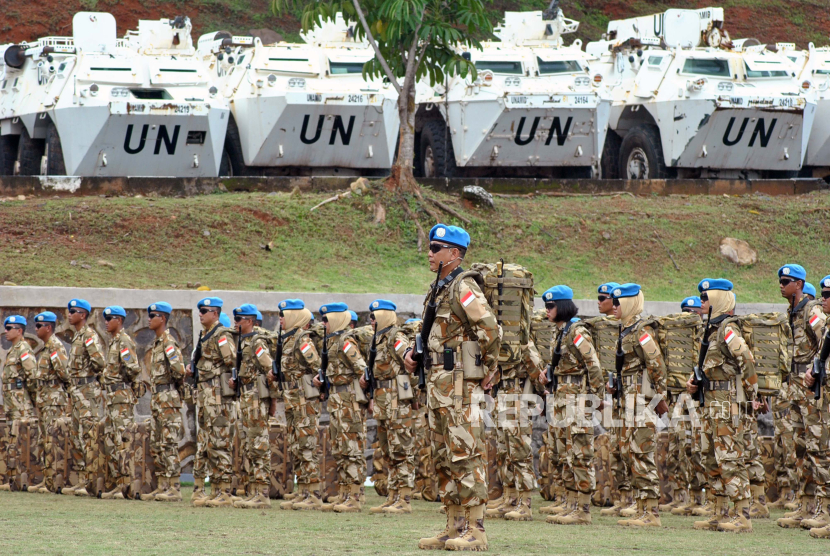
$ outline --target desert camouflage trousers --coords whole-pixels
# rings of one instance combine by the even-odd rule
[[[64,460],[55,458],[54,436],[57,434],[58,420],[68,416],[66,406],[45,405],[38,407],[39,418],[38,422],[40,437],[41,462],[44,470],[44,477],[46,485],[51,491],[55,490],[54,478],[59,474],[66,476],[66,471],[64,468]]]
[[[428,412],[426,404],[422,402],[419,409],[414,412],[414,446],[416,461],[415,491],[420,492],[425,500],[436,501],[438,493],[434,487],[435,479],[434,459],[432,455],[432,446],[430,440],[428,421]]]
[[[546,401],[548,425],[547,436],[547,451],[550,471],[549,476],[549,484],[554,488],[564,488],[564,468],[567,449],[566,428],[554,426],[555,422],[564,422],[566,418],[566,405],[560,393],[548,394]]]
[[[154,462],[156,476],[170,478],[180,476],[181,468],[179,453],[179,445],[183,432],[183,419],[180,407],[171,407],[159,403],[159,398],[169,393],[167,392],[152,394],[151,402],[152,424],[150,439],[150,447]]]
[[[388,469],[388,489],[397,490],[404,488],[415,488],[415,446],[413,430],[414,426],[413,410],[410,403],[401,401],[396,410],[397,415],[394,419],[377,419],[377,436],[378,444]]]
[[[739,405],[715,401],[707,401],[704,410],[702,441],[701,449],[710,487],[716,496],[725,496],[734,501],[750,498],[749,481],[746,461],[745,433],[744,429],[745,417],[735,412]]]
[[[99,424],[102,419],[102,410],[100,405],[103,395],[98,382],[92,382],[88,384],[77,386],[71,386],[69,390],[72,412],[72,458],[75,468],[81,477],[81,482],[97,474],[99,470],[99,440],[98,436]]]
[[[109,486],[128,485],[130,476],[129,465],[132,454],[132,433],[131,429],[134,425],[134,405],[127,403],[107,404],[106,409],[107,413],[104,429],[104,454],[108,468]]]
[[[21,455],[18,448],[18,438],[21,421],[25,420],[34,424],[34,410],[30,399],[26,390],[4,388],[4,407],[7,421],[3,440],[3,444],[6,448],[3,457],[6,463],[7,475],[7,482],[13,482],[21,472]]]
[[[695,408],[701,418],[701,420],[695,424],[691,425],[691,444],[690,467],[690,482],[689,487],[694,490],[700,490],[708,488],[708,477],[704,463],[702,450],[704,422],[702,418],[703,414],[698,410],[701,408]]]
[[[631,487],[636,491],[636,497],[642,499],[649,499],[660,498],[659,477],[655,459],[656,441],[656,415],[650,407],[641,408],[642,415],[638,415],[636,421],[634,417],[635,407],[628,408],[630,415],[622,414],[625,423],[621,430],[622,442],[620,456],[625,463],[630,475]]]
[[[791,417],[791,403],[788,397],[788,386],[784,384],[778,394],[773,400],[774,435],[774,464],[778,489],[789,487],[797,491],[798,483],[797,459],[793,423]]]
[[[439,494],[444,504],[472,507],[486,503],[488,495],[484,435],[484,423],[477,405],[462,405],[458,410],[453,407],[445,407],[431,408],[428,413],[434,462],[438,483]]]
[[[801,379],[791,380],[789,387],[790,415],[794,433],[796,457],[803,462],[799,469],[799,494],[822,497],[830,496],[830,401],[826,395],[819,400],[815,400],[812,391],[802,386]]]
[[[233,474],[232,452],[233,434],[236,422],[236,405],[232,397],[223,398],[221,395],[220,378],[211,381],[201,382],[197,385],[196,399],[197,411],[197,449],[194,457],[193,472],[195,478],[204,478],[209,474],[214,482],[232,483]]]
[[[686,489],[692,482],[692,468],[691,457],[692,435],[691,424],[686,418],[686,398],[676,394],[672,394],[674,401],[669,408],[669,415],[677,425],[668,429],[668,448],[666,465],[667,475],[667,480],[672,489]]]
[[[320,481],[319,456],[318,451],[319,435],[318,428],[321,409],[321,402],[317,399],[306,399],[304,403],[289,406],[287,403],[285,411],[288,435],[289,449],[293,462],[294,471],[298,484],[312,484]]]
[[[363,416],[363,408],[356,402],[353,394],[349,392],[331,393],[328,402],[327,407],[331,416],[330,425],[331,451],[336,463],[338,474],[338,485],[361,485],[365,482],[366,470],[366,461],[364,452],[366,441],[366,428]]]
[[[630,491],[632,487],[628,461],[623,459],[621,456],[622,447],[624,439],[622,432],[624,428],[612,425],[607,431],[609,443],[609,452],[610,468],[613,476],[615,488],[619,491]],[[616,402],[612,402],[611,415],[614,422],[621,422],[624,415],[621,405]]]
[[[766,473],[762,459],[762,454],[759,441],[758,426],[757,417],[753,414],[747,413],[743,416],[744,420],[744,439],[746,456],[745,459],[749,484],[755,486],[766,486]]]
[[[241,427],[245,434],[244,447],[244,454],[245,470],[249,484],[270,485],[271,455],[269,429],[269,418],[270,398],[260,399],[255,388],[240,394],[239,403]]]
[[[535,477],[533,464],[532,443],[532,420],[529,416],[528,411],[535,409],[535,404],[525,402],[525,408],[521,410],[519,397],[523,391],[523,387],[515,387],[515,380],[510,380],[513,384],[501,390],[498,394],[496,424],[497,444],[497,463],[503,486],[512,486],[521,492],[532,491],[535,487]]]

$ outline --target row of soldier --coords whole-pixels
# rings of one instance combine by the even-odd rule
[[[554,286],[543,293],[550,334],[524,334],[522,307],[532,306],[532,275],[516,265],[475,265],[466,272],[460,267],[470,243],[469,234],[461,228],[439,224],[430,231],[429,266],[437,277],[426,298],[423,331],[400,328],[394,304],[380,299],[370,305],[371,329],[351,329],[352,316],[344,303],[321,306],[322,323],[312,326],[313,316],[299,299],[280,302],[280,332],[277,336],[257,326],[257,308],[247,304],[233,310],[236,327],[220,323],[222,300],[211,296],[197,303],[203,330],[191,364],[185,367],[177,344],[165,329],[172,307],[163,301],[148,307],[150,326],[157,336],[152,355],[153,450],[160,486],[145,499],[181,500],[177,444],[181,434],[181,385],[190,377],[198,410],[197,450],[194,465],[193,506],[268,507],[268,417],[275,394],[283,398],[298,487],[297,496],[281,505],[285,509],[330,509],[336,512],[361,512],[365,467],[365,390],[373,391],[372,414],[378,421],[378,441],[389,465],[389,497],[372,512],[409,513],[413,486],[415,421],[427,417],[430,451],[447,520],[445,530],[418,542],[422,549],[487,550],[484,516],[532,520],[531,492],[535,486],[531,448],[532,423],[520,418],[497,428],[499,469],[505,495],[487,505],[483,426],[476,420],[479,397],[497,387],[499,412],[518,395],[535,390],[548,394],[549,429],[545,447],[553,468],[554,504],[542,510],[551,524],[591,524],[590,501],[595,488],[593,428],[581,422],[557,428],[569,395],[611,395],[614,414],[624,415],[638,397],[649,403],[644,416],[633,425],[613,430],[615,505],[604,512],[627,516],[618,523],[632,527],[660,526],[655,448],[657,418],[686,410],[681,392],[694,395],[706,379],[702,427],[692,429],[688,458],[684,431],[673,431],[672,477],[676,492],[691,489],[690,504],[668,508],[674,513],[709,517],[694,524],[695,529],[751,532],[751,518],[767,515],[754,414],[762,409],[753,355],[741,334],[731,282],[721,279],[703,279],[698,286],[700,297],[683,300],[683,311],[706,314],[687,344],[700,356],[702,377],[690,375],[685,384],[669,383],[655,322],[643,315],[644,296],[639,285],[608,283],[598,287],[600,317],[581,322],[569,286]],[[68,390],[76,431],[76,463],[82,478],[74,493],[87,495],[92,487],[84,470],[95,444],[96,399],[107,399],[107,435],[116,461],[121,427],[128,426],[136,396],[130,387],[137,374],[135,346],[122,330],[124,310],[113,306],[104,310],[112,340],[107,351],[87,322],[91,306],[83,300],[70,301],[68,320],[77,329],[68,358],[57,341],[49,344],[56,316],[46,312],[35,317],[39,337],[47,344],[36,363],[22,342],[21,316],[6,319],[7,338],[14,344],[3,370],[8,422],[32,416],[27,373],[38,368],[36,403],[41,420],[50,418],[48,388]],[[827,396],[809,396],[816,376],[813,361],[820,350],[830,301],[830,276],[822,280],[822,303],[805,296],[806,272],[797,264],[779,269],[782,294],[790,304],[792,368],[782,370],[782,386],[774,398],[777,438],[783,447],[780,474],[798,496],[798,507],[778,523],[785,527],[813,525],[811,536],[829,537]],[[323,505],[317,449],[321,391],[328,395],[332,449],[337,464],[339,495]],[[230,448],[235,419],[241,420],[249,466],[246,496],[233,496]],[[601,356],[603,330],[617,330],[614,368]],[[101,496],[117,498],[130,494],[123,480]],[[426,395],[419,400],[414,374],[425,373]],[[210,475],[212,488],[209,495],[204,482]],[[712,497],[704,506],[703,490]],[[547,373],[542,359],[552,360]]]

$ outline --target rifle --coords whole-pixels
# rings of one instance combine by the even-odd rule
[[[615,355],[615,366],[616,376],[614,388],[615,388],[613,399],[618,401],[622,399],[622,372],[625,360],[625,355],[622,349],[623,328],[621,323],[619,326],[618,340]]]
[[[500,261],[497,265],[498,272],[497,273],[497,293],[498,297],[497,304],[497,322],[500,326],[502,324],[501,320],[503,299],[504,259],[500,257]],[[502,371],[499,365],[499,381],[493,385],[492,392],[493,397],[496,398],[502,382]]]
[[[554,394],[558,387],[558,379],[556,374],[555,376],[555,369],[557,368],[562,356],[561,347],[562,340],[566,334],[567,334],[572,323],[568,322],[563,329],[558,339],[552,355],[551,363],[548,366],[547,370],[548,380],[551,385],[552,391]]]
[[[202,350],[201,348],[202,344],[203,332],[200,332],[198,341],[192,355],[191,360],[191,367],[194,385],[198,383],[198,370],[197,365],[202,355]]]
[[[711,332],[712,320],[711,316],[712,312],[712,308],[710,304],[708,315],[706,328],[702,339],[698,361],[698,365],[694,366],[694,377],[691,383],[698,387],[698,391],[693,395],[693,399],[699,402],[699,406],[704,406],[705,400],[705,392],[709,387],[709,381],[703,372],[702,369],[710,345],[709,338]]]
[[[811,374],[815,381],[812,388],[815,400],[821,399],[821,392],[823,387],[826,382],[826,362],[830,354],[830,330],[828,330],[825,335],[823,340],[822,349],[820,353],[814,360]]]
[[[234,397],[238,400],[240,393],[240,382],[238,374],[242,363],[242,348],[241,343],[243,336],[240,332],[237,337],[236,350],[237,348],[236,357],[236,364],[232,371],[232,378],[234,382]],[[252,333],[244,336],[246,337],[254,334]]]
[[[796,364],[794,360],[795,353],[794,330],[794,315],[804,307],[809,300],[809,298],[805,296],[800,302],[790,309],[788,319],[790,328],[790,332],[793,338],[791,358],[791,366],[790,373],[784,382],[789,384],[790,376],[796,375]]]
[[[369,357],[366,369],[365,370],[365,380],[367,383],[367,399],[373,399],[375,387],[374,370],[374,366],[377,354],[376,344],[377,338],[377,331],[374,332],[369,352]]]
[[[436,315],[437,307],[436,300],[438,285],[443,267],[444,263],[440,262],[435,281],[432,286],[429,295],[429,300],[424,315],[420,334],[415,337],[415,349],[412,357],[417,364],[416,371],[418,374],[418,388],[423,391],[426,387],[425,368],[426,359],[428,355],[428,340]]]
[[[321,392],[324,400],[328,399],[330,388],[330,382],[327,376],[327,370],[329,363],[329,357],[327,341],[330,335],[324,334],[323,349],[321,353],[321,367],[318,374],[318,380],[322,383]]]
[[[282,373],[281,361],[283,353],[283,337],[282,330],[280,330],[278,336],[275,357],[272,363],[272,371],[277,381],[279,390],[284,392],[284,386],[285,378],[283,372]]]

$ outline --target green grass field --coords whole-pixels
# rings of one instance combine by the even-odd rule
[[[439,504],[415,501],[413,515],[398,517],[370,515],[366,509],[360,514],[281,511],[276,500],[272,510],[250,511],[231,509],[193,509],[187,502],[172,504],[96,500],[61,496],[0,492],[0,553],[9,555],[52,554],[108,555],[115,554],[257,554],[315,555],[330,554],[425,554],[417,548],[417,538],[432,535],[443,527],[445,517],[438,513]],[[594,507],[594,525],[589,527],[549,526],[539,514],[533,522],[486,521],[491,555],[607,554],[632,553],[657,556],[710,554],[751,555],[827,555],[830,545],[827,541],[811,538],[805,530],[782,530],[771,520],[754,520],[752,534],[739,535],[691,530],[693,518],[662,516],[663,529],[645,531],[631,530],[616,525],[616,519],[599,517]],[[381,500],[370,487],[367,492],[369,506],[379,504]],[[532,503],[536,509],[544,504],[537,496]],[[185,500],[189,499],[191,489],[185,488]]]

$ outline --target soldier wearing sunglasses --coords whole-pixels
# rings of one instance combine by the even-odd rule
[[[823,277],[820,283],[821,291],[820,299],[821,307],[825,317],[825,334],[822,339],[822,344],[819,357],[823,354],[827,354],[827,346],[825,345],[830,339],[828,339],[827,328],[830,323],[830,286],[830,275]],[[811,523],[810,535],[815,538],[819,538],[830,539],[830,524],[820,525]],[[821,393],[822,400],[827,408],[827,400],[830,399],[830,380],[825,379],[824,387]],[[827,514],[830,501],[826,495],[827,484],[824,484],[825,496],[821,502],[823,510]],[[812,372],[809,376],[805,374],[805,384],[809,387],[813,387],[815,379]],[[830,465],[825,459],[824,464],[824,470],[830,469]],[[830,365],[830,359],[824,361],[825,367]],[[809,525],[803,522],[802,524],[805,528]]]

